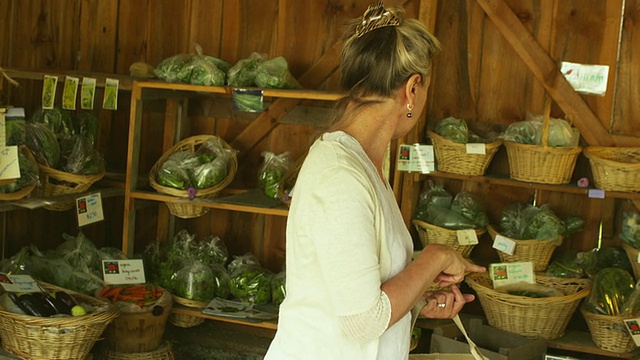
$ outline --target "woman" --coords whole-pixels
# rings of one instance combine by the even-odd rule
[[[466,272],[482,272],[484,268],[470,263],[449,247],[442,245],[429,245],[412,262],[413,244],[389,184],[382,171],[385,152],[391,140],[404,136],[415,124],[425,104],[430,78],[431,59],[441,49],[438,42],[416,19],[404,19],[403,8],[384,8],[381,3],[369,7],[362,18],[353,21],[345,35],[341,57],[341,86],[349,93],[338,105],[339,112],[330,126],[311,147],[297,177],[288,218],[286,247],[287,295],[280,308],[278,330],[266,356],[269,360],[304,359],[407,359],[409,353],[412,312],[431,318],[450,318],[456,315],[467,301],[473,301],[473,295],[462,294],[455,284],[461,282]],[[449,292],[427,292],[427,287],[437,281],[443,286],[452,285]]]

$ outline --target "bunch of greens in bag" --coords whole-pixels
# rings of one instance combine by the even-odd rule
[[[35,158],[38,163],[51,168],[57,168],[60,161],[60,146],[55,134],[48,125],[43,123],[27,122],[25,126],[25,139],[27,145],[32,152]]]
[[[209,235],[203,240],[199,242],[194,250],[196,259],[208,265],[216,264],[224,266],[228,259],[228,251],[226,245],[220,237],[212,235]]]
[[[582,278],[585,274],[583,269],[580,265],[578,261],[577,254],[574,252],[567,252],[558,255],[554,257],[546,271],[547,276],[566,278]]]
[[[254,255],[248,254],[243,256],[237,257],[230,263],[228,268],[230,276],[229,283],[230,294],[242,302],[255,305],[268,304],[271,300],[271,274],[265,269],[261,267]]]
[[[422,191],[420,195],[414,218],[428,223],[437,226],[452,230],[473,229],[482,229],[486,227],[488,223],[488,217],[484,206],[480,200],[473,194],[469,192],[463,191],[457,194],[454,198],[440,185],[435,185],[430,182],[430,187]]]
[[[590,251],[578,252],[576,260],[587,277],[593,278],[603,269],[612,267],[619,268],[631,273],[633,270],[625,251],[618,247],[612,246],[607,247],[595,248]]]
[[[226,81],[226,73],[230,67],[229,63],[223,60],[203,54],[203,50],[199,44],[195,44],[196,54],[179,54],[165,59],[155,68],[154,72],[157,77],[165,81],[172,83],[178,82],[197,85],[214,86],[223,86]]]
[[[300,89],[302,87],[289,71],[287,62],[284,57],[278,57],[261,62],[257,67],[255,73],[255,85],[264,88],[289,89]]]
[[[194,260],[189,262],[176,272],[174,284],[175,285],[174,294],[180,297],[191,300],[203,302],[208,302],[215,297],[215,285],[213,272],[210,267],[197,260]]]
[[[499,230],[501,234],[510,238],[522,240],[529,240],[533,239],[542,240],[546,240],[557,239],[569,235],[583,228],[584,221],[578,217],[572,216],[566,218],[566,222],[558,217],[547,204],[538,207],[528,204],[518,202],[507,205],[503,210],[499,223]]]
[[[440,121],[435,127],[434,132],[446,139],[454,142],[463,144],[470,143],[479,143],[484,141],[479,136],[469,129],[465,120],[453,117],[449,117]]]
[[[18,162],[20,170],[20,177],[11,183],[0,185],[0,193],[13,193],[18,191],[26,187],[37,183],[39,179],[39,170],[36,163],[33,162],[30,158],[25,155],[23,151],[18,151]]]
[[[210,268],[213,274],[214,282],[214,293],[216,297],[220,298],[225,299],[229,298],[230,294],[229,282],[230,278],[227,269],[222,265],[218,263],[210,264]]]
[[[622,226],[621,230],[620,237],[626,244],[636,249],[640,249],[640,215],[635,212],[625,212],[623,215]]]
[[[291,166],[292,162],[288,151],[278,155],[271,152],[265,151],[261,153],[264,159],[261,166],[258,171],[258,180],[260,188],[267,197],[277,199],[278,195],[279,185],[285,174]]]
[[[227,71],[227,85],[239,87],[251,87],[256,86],[256,73],[259,65],[268,59],[268,55],[254,52],[247,58],[240,60]]]
[[[542,115],[535,116],[527,113],[527,120],[511,123],[503,133],[498,136],[503,139],[523,144],[541,145],[542,135],[544,127],[544,119]],[[563,119],[549,118],[549,125],[548,145],[554,147],[577,147],[579,139],[579,132],[569,124],[570,123]]]
[[[620,316],[625,307],[626,302],[630,299],[635,288],[635,284],[633,278],[629,272],[619,268],[604,268],[594,277],[590,293],[586,300],[586,309],[592,313],[615,316]]]
[[[274,305],[279,306],[284,300],[286,296],[286,284],[285,286],[286,279],[286,275],[284,270],[272,276],[271,285],[272,301]]]

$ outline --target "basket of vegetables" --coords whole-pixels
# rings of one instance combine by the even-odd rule
[[[619,353],[629,352],[634,349],[635,345],[624,324],[623,319],[637,317],[640,313],[637,309],[638,295],[633,278],[629,272],[620,268],[610,267],[603,269],[597,273],[593,280],[593,286],[591,292],[581,308],[581,312],[585,319],[589,328],[592,339],[599,348],[609,351]]]
[[[121,353],[141,353],[155,351],[162,345],[166,322],[172,309],[172,295],[161,287],[151,284],[136,284],[134,285],[107,285],[100,290],[96,297],[108,300],[119,309],[120,315],[105,329],[105,346],[110,350]]]
[[[21,145],[18,152],[18,160],[20,171],[20,177],[12,181],[0,185],[0,200],[13,201],[28,197],[34,189],[38,183],[39,177],[39,171],[37,163],[33,155],[27,146]]]
[[[179,218],[193,218],[206,214],[209,208],[192,204],[193,198],[210,199],[215,197],[228,185],[233,181],[237,168],[237,161],[236,152],[221,138],[211,135],[200,135],[187,138],[177,143],[161,156],[150,171],[149,176],[150,185],[160,193],[175,196],[175,200],[166,203],[171,213]]]
[[[530,182],[552,184],[565,184],[570,183],[577,159],[583,148],[578,145],[579,133],[564,119],[550,119],[549,115],[550,109],[550,101],[546,102],[544,120],[535,119],[527,120],[511,124],[501,136],[507,152],[510,176],[512,179]]]
[[[536,276],[536,283],[553,291],[523,293],[519,291],[511,293],[494,289],[488,273],[468,275],[465,280],[477,294],[489,325],[507,331],[530,337],[541,337],[547,339],[555,339],[562,336],[570,319],[577,308],[581,300],[589,294],[591,281],[587,279],[574,279],[558,278],[539,275]]]
[[[595,186],[603,190],[610,191],[636,192],[640,192],[640,147],[633,148],[589,146],[584,151],[584,155],[589,159],[594,178]]]
[[[502,139],[483,139],[468,128],[467,123],[463,120],[451,117],[441,120],[436,126],[434,131],[428,130],[427,135],[432,141],[437,162],[437,170],[451,173],[474,176],[479,176],[484,175],[491,161],[498,150],[502,143]],[[469,152],[467,144],[476,144],[482,147],[484,151],[473,152]]]
[[[44,291],[40,293],[24,293],[19,296],[15,293],[5,293],[1,295],[0,320],[0,338],[4,349],[24,359],[37,359],[84,360],[105,329],[119,314],[117,308],[108,302],[94,297],[70,291],[50,284],[40,283]]]
[[[488,224],[487,228],[489,233],[494,241],[500,236],[514,242],[515,246],[513,253],[511,254],[502,251],[498,251],[499,258],[503,262],[515,262],[530,261],[533,263],[534,271],[543,271],[547,269],[551,258],[555,250],[562,242],[562,236],[549,239],[534,239],[522,240],[508,237],[496,231],[494,227]]]
[[[81,193],[88,190],[92,185],[103,177],[105,173],[104,160],[95,147],[95,141],[97,134],[97,118],[89,113],[72,113],[57,109],[50,110],[38,110],[25,125],[25,140],[38,163],[40,174],[40,182],[39,195],[47,198]],[[55,201],[45,206],[48,210],[63,211],[71,209],[75,203],[74,199],[68,200]]]

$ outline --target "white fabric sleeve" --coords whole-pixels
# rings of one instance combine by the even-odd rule
[[[366,343],[378,338],[382,335],[387,328],[391,317],[391,304],[389,299],[385,292],[381,291],[379,300],[372,309],[359,314],[339,317],[345,332],[349,337],[361,343]]]

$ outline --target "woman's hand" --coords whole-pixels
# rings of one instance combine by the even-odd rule
[[[431,244],[427,247],[432,247],[436,246],[436,251],[444,251],[447,257],[444,268],[436,278],[434,282],[439,284],[442,287],[446,287],[450,285],[458,284],[464,280],[465,275],[471,272],[485,272],[487,268],[472,263],[463,257],[459,252],[448,246],[444,245]],[[433,252],[433,249],[428,250]]]
[[[437,291],[425,293],[426,305],[421,309],[420,314],[425,317],[433,319],[447,319],[455,317],[460,311],[466,303],[474,300],[475,296],[471,294],[463,294],[456,285],[451,285],[450,291]]]

